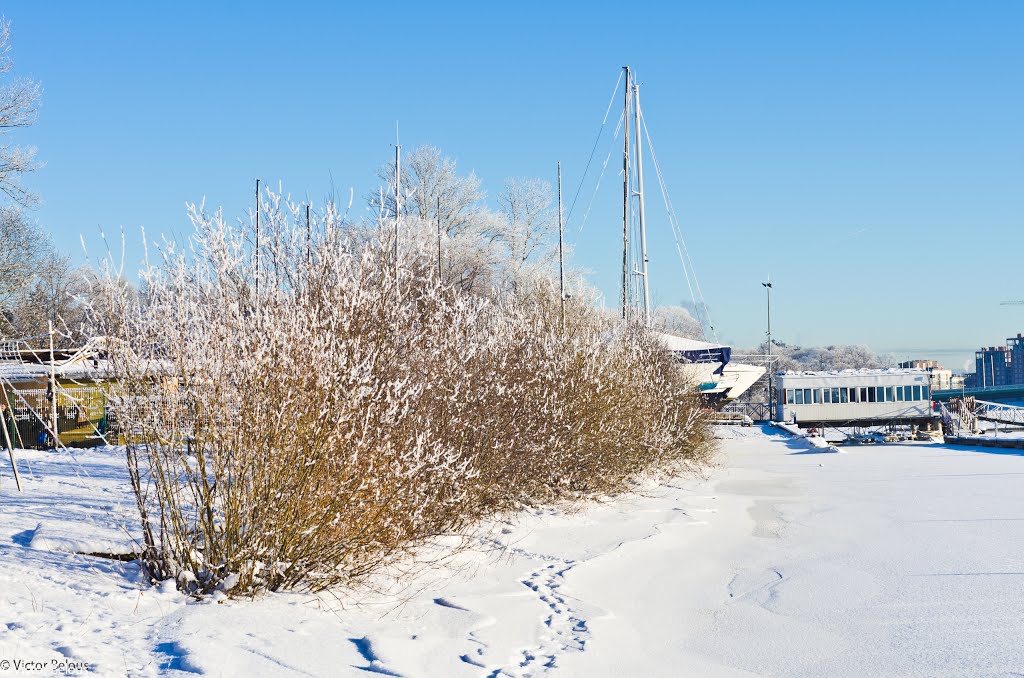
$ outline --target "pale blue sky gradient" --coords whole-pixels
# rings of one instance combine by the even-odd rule
[[[1024,298],[1019,265],[1024,247],[1024,47],[1024,4],[1016,2],[672,3],[624,3],[245,3],[226,8],[209,3],[142,4],[14,2],[2,11],[13,22],[16,72],[40,80],[46,90],[39,123],[17,137],[36,146],[46,166],[26,182],[44,199],[35,215],[62,247],[79,254],[79,233],[97,248],[97,231],[126,228],[134,240],[129,253],[139,258],[138,228],[150,234],[186,232],[185,202],[203,199],[240,217],[249,205],[255,176],[318,200],[332,188],[361,196],[377,184],[373,171],[388,159],[398,119],[404,147],[435,144],[479,175],[493,197],[506,176],[541,176],[553,182],[558,159],[570,196],[578,183],[620,67],[629,64],[638,72],[646,118],[720,338],[745,347],[762,340],[765,327],[763,279],[773,280],[773,335],[799,344],[861,343],[905,357],[937,357],[956,369],[982,344],[994,344],[1024,328],[1024,307],[998,306],[1000,300]],[[584,232],[571,227],[575,264],[593,271],[592,282],[617,301],[621,228],[614,158]],[[688,297],[657,194],[648,182],[652,290],[657,303],[674,304]],[[609,149],[607,138],[598,149],[598,164]]]

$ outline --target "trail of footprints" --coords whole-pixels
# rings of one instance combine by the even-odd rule
[[[504,677],[525,678],[546,673],[557,666],[558,658],[566,652],[583,652],[591,635],[584,613],[572,605],[571,597],[561,592],[566,574],[582,561],[558,558],[503,544],[493,539],[493,544],[516,555],[544,563],[519,581],[534,593],[547,608],[543,621],[545,628],[537,646],[521,650],[521,656],[517,664],[494,669],[486,674],[487,678],[499,678]],[[691,517],[695,514],[711,515],[718,511],[714,507],[687,507],[678,509],[683,514]],[[696,496],[688,499],[702,501],[716,501],[718,496]],[[462,660],[477,666],[484,666],[480,661],[472,660],[468,654],[462,656]],[[707,525],[708,521],[694,518],[687,524],[694,525]],[[470,634],[470,640],[479,645],[480,641]],[[476,653],[481,654],[482,650],[478,648]]]

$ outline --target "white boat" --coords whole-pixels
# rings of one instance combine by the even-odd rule
[[[651,313],[648,281],[644,192],[642,140],[641,129],[646,129],[640,109],[639,86],[633,78],[629,68],[625,67],[625,89],[623,173],[623,232],[622,313],[624,322],[639,321],[651,327]],[[765,372],[765,367],[731,362],[731,346],[681,337],[665,333],[658,333],[661,341],[679,361],[693,383],[712,405],[719,406],[736,398],[751,387]],[[630,258],[630,232],[634,197],[639,238],[639,257]],[[685,247],[679,248],[681,236],[671,208],[671,201],[666,197],[666,204],[670,210],[669,221],[673,228],[682,265],[686,267],[682,252]],[[652,149],[652,155],[663,192],[665,187]],[[630,129],[631,117],[636,141],[631,139]],[[635,171],[635,181],[631,170],[631,162]]]
[[[660,331],[657,335],[661,342],[675,357],[681,363],[681,367],[701,393],[717,404],[722,404],[735,399],[747,390],[765,374],[765,367],[733,362],[730,359],[732,350],[730,346],[676,336]]]

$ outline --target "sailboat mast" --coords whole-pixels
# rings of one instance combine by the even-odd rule
[[[650,325],[651,319],[648,274],[648,262],[646,242],[644,190],[642,155],[641,130],[639,88],[638,84],[633,85],[635,125],[635,147],[637,178],[637,190],[641,257],[642,292],[644,308],[644,321],[646,325]]]
[[[624,125],[623,186],[623,259],[622,282],[622,318],[628,321],[629,311],[629,295],[628,291],[629,273],[629,215],[630,193],[629,168],[630,144],[630,105],[631,93],[630,89],[631,81],[630,68],[624,65],[626,83],[625,90],[624,115]]]
[[[399,250],[398,246],[401,210],[401,146],[398,142],[397,122],[396,128],[395,185],[395,215],[394,238],[394,264],[397,277]]]
[[[561,323],[561,328],[564,333],[565,327],[565,302],[564,271],[563,235],[562,202],[562,184],[561,179],[560,160],[557,165],[558,195],[558,217],[559,239],[559,277],[560,299]]]

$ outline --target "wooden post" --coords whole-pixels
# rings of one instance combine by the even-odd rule
[[[7,448],[12,469],[18,491],[22,491],[21,483],[14,456],[13,445],[6,422],[0,416],[0,424],[2,424],[4,440]],[[6,411],[12,422],[15,421],[13,408],[11,407],[10,400],[5,389],[0,388],[0,390],[3,390],[6,407]]]
[[[58,422],[57,397],[57,386],[55,374],[55,364],[53,334],[53,323],[49,320],[49,339],[51,370],[50,371],[51,391],[52,397],[51,402],[52,424],[52,430],[54,441],[54,450],[61,445],[59,437]]]

